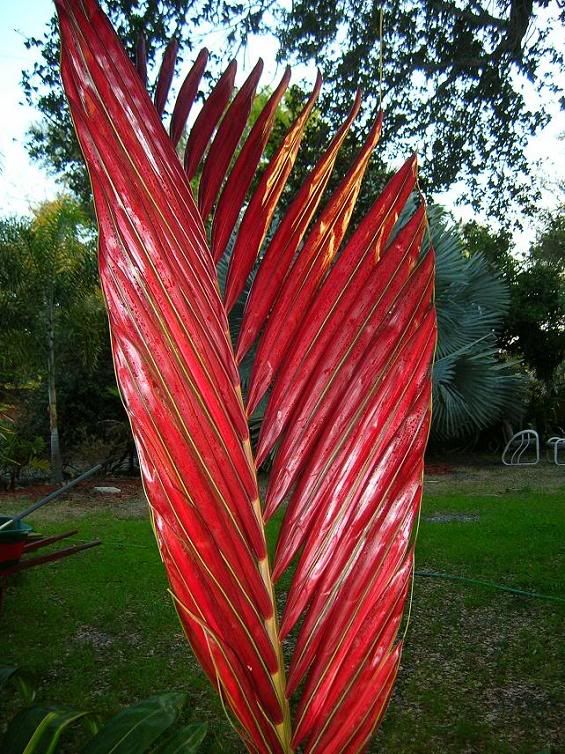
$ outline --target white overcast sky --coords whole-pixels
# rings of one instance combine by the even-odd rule
[[[42,36],[47,21],[51,15],[53,6],[50,0],[0,0],[0,100],[1,104],[0,153],[0,215],[24,214],[43,200],[54,197],[61,187],[38,166],[30,161],[25,150],[25,132],[38,116],[34,110],[23,103],[23,94],[20,88],[21,71],[33,63],[37,52],[25,50],[24,41],[27,36]],[[530,159],[540,161],[541,169],[549,184],[544,197],[544,205],[550,206],[556,202],[555,184],[565,181],[565,141],[558,141],[559,134],[565,132],[565,123],[556,104],[552,108],[554,116],[548,128],[530,142],[528,154]],[[275,75],[274,57],[275,45],[273,41],[256,40],[253,49],[248,49],[240,65],[240,77],[261,54],[265,60],[266,72],[265,83]],[[467,220],[474,215],[469,208],[455,208],[455,215]],[[534,229],[518,238],[519,246],[531,240]],[[565,42],[563,29],[556,34],[556,44]],[[221,33],[217,42],[206,40],[210,48],[221,44]],[[454,191],[442,198],[450,206]],[[307,77],[313,80],[313,72]],[[534,99],[528,104],[536,104]]]

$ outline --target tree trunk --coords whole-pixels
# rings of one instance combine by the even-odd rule
[[[49,302],[48,325],[48,393],[49,407],[50,429],[51,473],[52,482],[59,484],[63,482],[63,473],[61,452],[60,447],[57,414],[57,404],[55,374],[54,328],[53,315],[54,317],[53,297]]]

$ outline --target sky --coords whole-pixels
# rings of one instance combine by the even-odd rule
[[[27,36],[41,36],[52,11],[52,4],[47,0],[21,0],[17,2],[3,0],[0,4],[0,101],[2,106],[0,137],[0,157],[1,163],[0,184],[1,212],[2,216],[27,213],[30,207],[54,196],[58,189],[54,181],[45,175],[45,171],[30,162],[24,147],[26,130],[37,118],[37,113],[23,102],[24,98],[20,87],[21,71],[34,62],[34,52],[25,49],[24,41]]]
[[[0,131],[0,216],[28,214],[31,208],[61,192],[61,187],[39,164],[30,162],[25,149],[25,133],[32,123],[38,119],[38,113],[24,103],[24,97],[20,87],[21,72],[32,65],[37,54],[35,50],[25,50],[24,39],[29,36],[42,36],[46,24],[51,15],[53,6],[51,0],[1,0],[0,5],[0,101],[2,105],[2,127]],[[559,141],[558,136],[565,132],[565,122],[556,103],[550,103],[554,117],[545,131],[529,141],[528,157],[539,162],[539,169],[548,182],[544,192],[543,205],[550,208],[556,204],[555,184],[565,181],[565,141]],[[239,81],[245,75],[260,54],[265,60],[265,73],[261,81],[266,84],[281,74],[273,62],[277,44],[272,40],[256,37],[240,59]],[[468,207],[455,206],[454,202],[457,192],[456,188],[436,198],[451,208],[458,219],[467,220],[477,215]],[[536,234],[533,226],[514,237],[523,252]],[[297,71],[292,72],[313,81],[314,72],[302,67]],[[218,41],[206,39],[206,43],[211,48],[221,43],[221,33]],[[535,107],[537,103],[534,94],[529,94],[528,104]],[[562,29],[558,34],[563,42]]]

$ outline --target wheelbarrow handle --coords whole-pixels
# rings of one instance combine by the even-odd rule
[[[0,572],[0,579],[4,580],[9,576],[13,575],[29,568],[56,561],[91,548],[98,546],[102,544],[100,540],[93,540],[93,541],[70,546],[64,549],[43,555],[30,558],[22,559],[15,564]],[[0,582],[0,590],[2,585]]]
[[[103,468],[103,464],[98,464],[61,487],[35,503],[21,513],[9,519],[0,525],[0,531],[14,523],[23,519],[42,506],[65,494],[68,490],[96,473]]]

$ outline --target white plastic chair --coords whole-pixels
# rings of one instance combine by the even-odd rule
[[[565,437],[553,436],[547,440],[547,446],[553,450],[553,460],[556,465],[565,465],[565,460],[560,462],[559,459],[559,453],[560,449],[565,450]]]
[[[535,430],[527,429],[518,432],[513,435],[508,442],[502,454],[502,464],[509,466],[514,466],[535,465],[539,463],[540,457],[539,435]],[[525,453],[533,447],[535,451],[535,460],[521,460]]]

